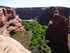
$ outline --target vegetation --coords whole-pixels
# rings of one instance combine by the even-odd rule
[[[30,43],[29,49],[34,53],[51,53],[51,51],[47,44],[49,41],[45,39],[45,29],[48,27],[44,25],[45,26],[43,26],[36,21],[34,20],[35,21],[30,21],[24,20],[23,19],[22,24],[27,31],[32,31],[33,35]]]
[[[70,34],[68,34],[68,42],[69,52],[70,50]]]
[[[12,35],[12,38],[16,39],[17,41],[21,43],[24,47],[28,49],[30,41],[32,36],[32,32],[30,31],[21,31],[23,32],[19,32],[17,33]]]

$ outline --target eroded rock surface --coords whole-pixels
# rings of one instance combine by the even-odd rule
[[[19,18],[19,14],[18,16],[13,8],[5,7],[0,7],[0,33],[1,35],[10,36],[11,34],[19,32],[25,30],[21,23],[22,20]]]
[[[12,38],[10,37],[5,37],[2,35],[0,35],[0,53],[32,53],[30,51],[26,49],[18,42]]]

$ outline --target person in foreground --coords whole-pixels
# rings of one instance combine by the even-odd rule
[[[64,17],[66,16],[60,15],[60,13],[57,8],[54,12],[53,17],[51,21],[49,21],[48,26],[48,28],[46,30],[46,40],[47,38],[50,42],[48,44],[49,47],[51,47],[52,53],[69,53],[68,44],[68,30],[69,32],[68,23],[68,18]]]

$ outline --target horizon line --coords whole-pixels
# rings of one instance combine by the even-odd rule
[[[1,6],[7,7],[16,8],[33,8],[44,7],[63,7],[70,8],[69,6],[23,6],[25,7],[19,6],[14,7],[16,6],[10,6],[4,5],[0,5]]]

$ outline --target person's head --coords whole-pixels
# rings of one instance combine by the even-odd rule
[[[57,9],[54,11],[54,15],[52,16],[59,16],[60,14],[59,10]]]

